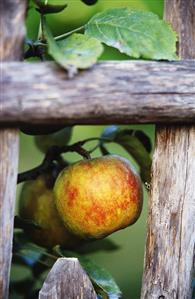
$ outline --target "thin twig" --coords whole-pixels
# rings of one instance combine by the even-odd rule
[[[72,30],[72,31],[67,32],[61,35],[54,37],[55,40],[59,40],[72,34],[73,33],[80,31],[83,29],[84,29],[84,25],[82,26],[77,28]]]
[[[89,138],[82,141],[76,142],[75,144],[63,146],[62,147],[54,146],[49,149],[40,165],[28,171],[19,174],[17,182],[18,184],[25,181],[30,180],[36,179],[38,176],[51,170],[55,167],[56,163],[61,164],[63,162],[62,159],[61,154],[69,152],[76,152],[84,158],[86,159],[90,159],[90,152],[86,150],[82,147],[85,143],[96,140],[100,141],[100,138]],[[64,163],[64,167],[66,167],[67,166],[65,160]]]

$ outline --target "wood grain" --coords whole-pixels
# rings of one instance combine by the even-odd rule
[[[195,255],[195,186],[194,182],[195,174],[195,126],[176,126],[172,127],[164,126],[157,126],[156,133],[156,147],[153,159],[152,174],[152,186],[149,207],[148,229],[145,256],[145,260],[141,298],[148,299],[192,299],[192,293],[193,260]],[[165,4],[165,18],[173,24],[178,33],[180,40],[179,47],[179,51],[181,58],[195,58],[195,28],[194,24],[195,12],[194,6],[195,1],[191,0],[166,0]]]
[[[0,298],[8,298],[9,278],[10,266],[11,262],[12,250],[13,226],[13,222],[15,203],[16,181],[17,176],[18,156],[18,134],[17,129],[0,129],[0,168],[1,172],[0,187]]]
[[[0,298],[4,299],[8,298],[9,282],[9,276],[11,263],[12,251],[13,226],[15,201],[17,174],[19,143],[19,135],[17,129],[7,129],[0,129],[0,169],[1,173],[0,182]],[[17,60],[21,59],[22,53],[22,44],[24,36],[24,21],[26,6],[26,2],[19,0],[0,0],[0,59],[2,61],[7,61]],[[1,99],[4,96],[5,90],[1,88],[0,111],[3,111],[3,103]],[[1,67],[1,78],[4,79],[4,71]]]
[[[26,0],[0,0],[0,29],[1,27],[0,34],[0,61],[14,61],[21,60],[23,54],[22,45],[25,33],[24,20],[26,12]]]
[[[47,277],[39,293],[39,299],[74,299],[72,298],[79,299],[98,299],[90,280],[86,273],[81,266],[77,258],[59,258],[52,268]]]
[[[195,186],[194,182],[195,168],[195,127],[174,127],[158,127],[155,153],[153,159],[151,200],[150,204],[148,224],[149,225],[147,238],[145,262],[145,269],[142,294],[142,298],[161,298],[172,299],[176,298],[180,299],[191,299],[192,273],[193,258],[194,254],[195,230]]]
[[[195,58],[195,45],[194,47],[195,39],[195,1],[193,0],[179,0],[175,1],[165,1],[165,8],[166,20],[172,25],[173,29],[177,32],[179,41],[178,49],[178,53],[180,57],[186,59]]]
[[[69,80],[64,71],[53,63],[25,63],[21,64],[17,63],[10,63],[3,65],[4,75],[1,85],[4,90],[2,101],[3,107],[0,113],[0,121],[1,125],[10,124],[35,123],[44,125],[49,124],[75,124],[144,123],[176,123],[178,122],[195,123],[195,60],[189,61],[167,62],[139,61],[106,62],[100,63],[90,70],[84,71],[78,74],[73,80]]]

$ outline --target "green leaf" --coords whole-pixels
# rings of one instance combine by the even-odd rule
[[[65,126],[63,125],[52,125],[52,124],[42,127],[43,126],[33,124],[33,125],[26,124],[22,124],[20,128],[20,129],[24,134],[31,135],[43,135],[52,134],[65,128]]]
[[[92,17],[85,27],[85,33],[88,35],[96,38],[107,45],[118,49],[122,53],[124,53],[134,58],[138,58],[162,60],[174,60],[178,59],[176,52],[176,44],[177,38],[176,34],[172,29],[170,25],[164,21],[159,19],[159,17],[151,12],[137,11],[130,10],[129,8],[112,8],[99,13]]]
[[[135,130],[127,129],[121,130],[120,127],[112,125],[113,126],[110,126],[106,127],[101,136],[103,139],[100,145],[100,149],[104,155],[106,152],[104,146],[105,142],[115,142],[122,146],[129,154],[133,157],[140,167],[140,171],[141,177],[143,182],[150,182],[151,159],[150,154],[152,147],[150,139],[145,133],[139,130]]]
[[[44,1],[38,0],[34,0],[35,4],[39,7],[36,10],[40,12],[41,14],[45,14],[58,13],[63,11],[67,6],[67,4],[56,5],[46,4],[45,5]]]
[[[91,6],[92,5],[96,4],[98,0],[80,0],[87,5]]]
[[[68,126],[58,131],[51,134],[43,135],[38,135],[34,137],[34,139],[35,143],[40,150],[44,153],[47,153],[50,147],[55,146],[65,146],[69,142],[72,135],[72,126]]]
[[[44,33],[48,43],[48,52],[54,59],[59,65],[68,71],[70,78],[76,73],[78,68],[83,69],[87,68],[93,65],[101,54],[103,50],[103,47],[99,41],[94,38],[91,38],[81,34],[74,34],[64,40],[56,42],[47,24],[43,18]]]
[[[45,20],[45,18],[43,18],[43,24],[44,34],[47,40],[48,46],[48,52],[53,58],[60,66],[68,71],[69,77],[73,77],[77,72],[77,70],[75,66],[70,64],[64,54],[60,47],[59,47],[52,34]]]
[[[57,42],[57,43],[59,47],[60,48],[69,64],[73,65],[77,68],[82,69],[88,68],[90,67],[97,62],[98,56],[99,58],[103,51],[103,47],[100,41],[92,37],[87,36],[83,34],[82,34],[75,33],[70,36],[64,40],[61,40]]]
[[[23,264],[27,265],[31,267],[39,260],[44,253],[45,251],[45,249],[30,242],[24,233],[15,233],[14,235],[14,239],[13,254],[20,259],[23,263]]]
[[[143,182],[150,182],[151,163],[152,161],[150,156],[148,152],[142,142],[133,134],[132,135],[132,130],[126,130],[125,132],[121,131],[121,133],[115,138],[115,142],[119,144],[133,157],[140,167],[140,174]]]
[[[140,141],[148,152],[151,153],[152,149],[152,144],[150,139],[146,134],[139,130],[136,130],[135,133],[135,135]]]
[[[25,230],[32,229],[41,229],[40,225],[39,225],[36,223],[30,220],[21,218],[22,217],[16,216],[14,218],[14,228],[20,228]]]
[[[101,136],[102,139],[109,139],[107,140],[113,141],[116,137],[117,135],[120,131],[120,127],[116,125],[110,125],[112,126],[107,126],[104,130]]]
[[[122,293],[121,292],[118,286],[113,278],[108,271],[93,262],[89,259],[76,253],[69,251],[64,250],[56,246],[55,249],[56,253],[60,255],[60,256],[69,257],[75,257],[79,259],[79,261],[83,268],[87,273],[95,288],[97,292],[97,293],[101,295],[103,299],[116,299],[121,298]]]
[[[87,253],[91,253],[99,251],[114,251],[120,249],[120,246],[116,244],[113,240],[106,238],[105,239],[93,241],[91,241],[88,243],[83,245],[77,250],[76,251],[83,254]]]
[[[80,257],[79,260],[85,271],[86,271],[100,295],[105,296],[102,298],[106,298],[106,294],[109,299],[113,298],[114,299],[121,298],[121,292],[118,286],[113,278],[108,271],[96,264],[90,260],[84,257]]]
[[[99,147],[101,152],[103,156],[108,155],[110,154],[106,147],[105,147],[101,142]]]

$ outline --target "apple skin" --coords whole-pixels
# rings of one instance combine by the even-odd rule
[[[19,215],[21,218],[30,220],[34,222],[39,225],[42,229],[32,229],[27,232],[32,241],[37,244],[44,247],[52,247],[58,244],[62,246],[67,249],[71,249],[78,245],[81,241],[76,237],[69,233],[61,220],[56,209],[55,204],[53,190],[48,188],[46,185],[46,181],[44,176],[40,176],[35,180],[26,182],[23,186],[20,197],[19,204]]]
[[[136,222],[140,215],[142,208],[143,199],[142,184],[139,176],[133,167],[127,159],[114,155],[109,155],[89,160],[83,160],[69,166],[60,173],[55,183],[54,190],[56,206],[58,211],[68,230],[83,239],[97,239],[102,238],[116,231],[124,228]]]

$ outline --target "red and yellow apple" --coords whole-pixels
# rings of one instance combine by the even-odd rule
[[[72,248],[76,246],[80,243],[80,240],[67,231],[67,230],[59,216],[55,206],[53,190],[47,187],[46,183],[46,179],[44,176],[40,176],[35,180],[26,182],[23,186],[20,197],[19,204],[19,214],[21,218],[33,221],[41,227],[41,229],[32,229],[28,231],[28,235],[32,240],[35,243],[44,247],[52,247],[58,244],[66,248]]]
[[[103,157],[80,161],[65,168],[59,175],[55,183],[54,190],[56,207],[62,219],[68,230],[81,238],[88,239],[95,239],[102,238],[118,230],[126,227],[134,223],[138,218],[141,212],[143,199],[142,188],[140,177],[127,159],[114,155],[109,155]]]

